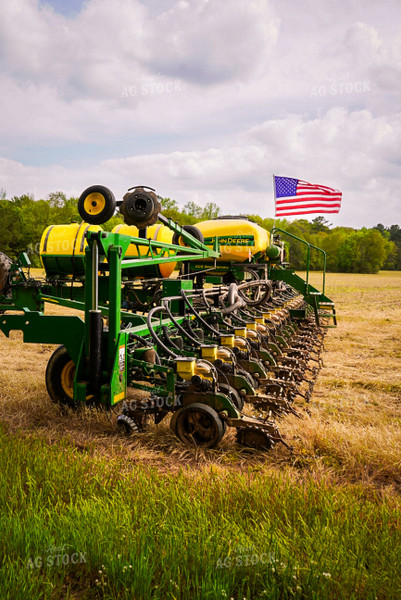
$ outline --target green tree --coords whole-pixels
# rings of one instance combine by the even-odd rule
[[[163,214],[166,211],[172,210],[179,211],[179,207],[176,201],[169,198],[162,198],[161,200],[162,210]]]
[[[379,223],[372,229],[377,229],[381,235],[387,239],[389,238],[389,232],[388,230],[383,224]]]
[[[312,233],[318,233],[323,232],[328,233],[330,229],[331,225],[328,220],[324,217],[322,216],[318,216],[313,219],[311,224],[310,231]]]
[[[323,239],[321,243],[321,247],[326,253],[326,257],[327,261],[326,266],[328,271],[336,272],[340,270],[339,259],[339,249],[345,241],[347,235],[345,231],[341,228],[336,228],[331,231],[329,235],[326,235]]]
[[[203,209],[201,215],[201,219],[204,220],[208,220],[216,218],[220,215],[221,211],[220,207],[216,204],[212,202],[208,202]]]
[[[349,235],[339,249],[338,253],[340,270],[345,272],[368,273],[377,273],[383,265],[386,258],[386,242],[382,235],[375,229],[369,229],[364,228]]]
[[[385,239],[395,244],[395,250],[393,246],[388,246],[388,256],[385,261],[384,266],[385,269],[401,269],[401,230],[399,225],[391,225],[390,227],[386,227],[382,224],[378,224],[374,229],[377,229]]]
[[[188,216],[188,215],[181,211],[179,206],[176,201],[169,198],[161,199],[162,209],[162,214],[167,218],[169,218],[180,225],[191,224],[194,222],[194,218]]]
[[[23,223],[18,208],[11,201],[2,199],[4,200],[0,200],[0,251],[6,254],[12,258],[16,258],[20,252],[23,245],[23,240],[24,236],[23,229]]]
[[[389,228],[380,223],[373,228],[357,230],[346,227],[332,228],[325,218],[318,216],[311,222],[306,219],[298,219],[290,222],[285,219],[274,220],[276,226],[325,250],[327,257],[327,268],[331,271],[362,272],[377,272],[380,268],[393,269],[401,269],[401,230],[399,225],[393,224]],[[35,200],[32,195],[26,194],[7,200],[5,191],[0,189],[0,250],[15,259],[22,251],[30,250],[32,260],[38,261],[37,250],[42,233],[48,225],[76,222],[81,222],[77,207],[78,199],[73,197],[67,198],[63,192],[57,191],[48,195],[46,199]],[[221,211],[217,204],[208,201],[203,208],[194,202],[187,202],[182,209],[174,199],[166,198],[161,200],[163,214],[181,225],[190,224],[218,217]],[[306,248],[304,244],[283,235],[282,238],[290,248],[289,257],[291,267],[298,269],[306,269]],[[257,215],[249,215],[250,219],[270,232],[273,225],[273,219],[264,219]],[[118,212],[102,227],[109,231],[124,220]],[[310,257],[310,268],[320,269],[323,265],[319,254],[312,250]]]
[[[191,202],[188,202],[184,205],[183,212],[189,216],[199,220],[202,218],[202,208],[194,202],[190,201]]]
[[[64,193],[60,191],[50,193],[47,197],[47,200],[52,209],[53,207],[59,208],[64,207],[67,201],[67,197]]]
[[[382,269],[386,270],[396,270],[398,261],[398,252],[399,250],[395,242],[385,239],[385,247],[386,255]]]

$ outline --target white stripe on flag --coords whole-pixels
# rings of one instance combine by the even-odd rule
[[[317,184],[312,184],[303,180],[297,180],[293,178],[289,178],[274,176],[275,194],[275,202],[276,216],[309,214],[316,213],[339,213],[341,206],[342,194],[339,190]],[[283,196],[277,195],[278,186],[281,193],[287,191],[293,190],[291,182],[297,182],[294,192],[291,196]]]

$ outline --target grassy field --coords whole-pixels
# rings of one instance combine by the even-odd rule
[[[118,436],[113,416],[88,410],[64,413],[49,400],[44,383],[44,372],[53,347],[23,344],[17,332],[9,340],[0,336],[0,599],[86,599],[111,598],[177,600],[294,598],[311,599],[400,599],[401,591],[401,273],[384,272],[377,275],[328,275],[328,293],[336,302],[340,325],[327,333],[324,362],[307,415],[301,406],[302,421],[289,415],[278,424],[293,446],[292,453],[280,445],[267,453],[239,449],[231,432],[214,451],[191,450],[178,443],[165,423],[153,428],[146,434],[129,439]]]

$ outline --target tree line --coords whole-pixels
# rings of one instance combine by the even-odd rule
[[[375,273],[381,270],[401,270],[401,230],[399,225],[386,226],[379,224],[372,228],[332,227],[325,217],[319,216],[310,221],[301,218],[290,222],[285,219],[277,219],[274,225],[324,250],[327,256],[327,270],[335,272]],[[0,195],[0,251],[15,259],[21,252],[28,251],[32,264],[39,267],[38,247],[43,230],[50,224],[65,224],[81,221],[77,208],[78,199],[73,197],[68,198],[61,192],[53,192],[45,199],[35,200],[33,196],[28,194],[7,199],[3,191]],[[167,198],[162,200],[163,214],[181,225],[194,224],[198,222],[223,216],[217,204],[209,202],[203,208],[194,202],[188,202],[182,207],[174,200]],[[283,235],[282,238],[288,246],[291,266],[299,271],[306,268],[306,253],[304,244]],[[256,215],[244,215],[269,231],[273,228],[273,218],[264,219]],[[323,265],[321,254],[313,251],[310,256],[310,265],[312,269],[321,269]],[[104,225],[104,229],[109,230],[122,221],[122,217],[118,213]]]
[[[284,219],[262,218],[257,215],[244,215],[270,232],[275,226],[322,249],[326,252],[326,267],[328,271],[337,272],[376,273],[380,270],[401,270],[401,229],[398,224],[387,227],[381,224],[371,228],[356,229],[349,227],[332,227],[329,222],[322,216],[315,217],[311,222],[306,219],[298,219],[291,221]],[[173,219],[180,224],[195,224],[199,221],[216,218],[222,216],[220,208],[214,203],[207,203],[204,208],[193,202],[188,202],[181,210],[176,201],[166,198],[163,202],[163,214]],[[307,254],[305,245],[289,237],[281,235],[288,248],[291,266],[295,269],[302,270],[306,268]],[[312,250],[310,254],[310,268],[317,270],[323,268],[323,259],[322,254]]]

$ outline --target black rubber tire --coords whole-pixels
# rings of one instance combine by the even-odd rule
[[[10,268],[12,263],[11,259],[4,253],[0,252],[0,295],[6,293],[7,289],[8,281],[8,277],[10,272]]]
[[[116,423],[117,421],[117,425],[121,432],[128,436],[138,432],[138,428],[135,422],[132,418],[127,415],[123,414],[120,414],[117,418]]]
[[[227,384],[219,384],[219,387],[224,394],[227,395],[234,405],[240,412],[243,410],[244,406],[244,401],[243,397],[239,394],[237,390]]]
[[[116,201],[113,193],[107,187],[100,185],[96,185],[86,188],[78,200],[78,211],[83,221],[90,224],[99,225],[104,223],[114,216],[116,208]],[[89,196],[93,195],[91,200]]]
[[[138,187],[124,195],[123,201],[120,207],[120,212],[124,218],[124,222],[128,225],[133,225],[140,229],[144,229],[149,226],[153,225],[157,222],[159,214],[161,210],[161,204],[157,195],[152,191],[146,191],[145,189]]]
[[[170,426],[177,437],[184,443],[189,446],[208,448],[213,448],[217,446],[223,437],[225,430],[223,422],[216,411],[212,408],[205,404],[199,403],[192,403],[181,408],[172,415]]]
[[[244,398],[239,394],[237,390],[233,390],[231,393],[230,398],[232,395],[232,400],[236,407],[240,412],[243,410],[245,402],[244,403]]]
[[[65,346],[61,345],[53,353],[47,365],[45,378],[47,390],[52,401],[59,404],[73,408],[78,407],[71,396],[71,388],[67,389],[63,380],[67,379],[70,380],[75,373],[75,366]]]
[[[182,227],[186,232],[193,236],[196,239],[202,243],[204,243],[204,237],[202,233],[196,226],[190,225],[186,225]],[[176,245],[189,246],[179,233],[175,232],[172,239],[172,243]]]

